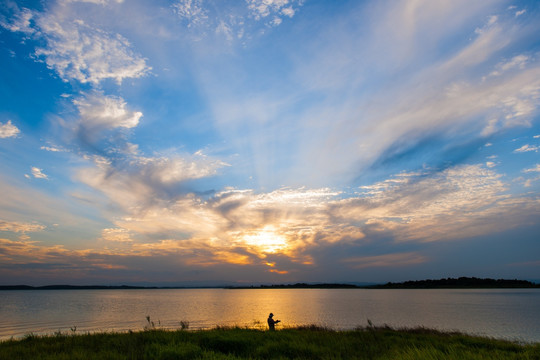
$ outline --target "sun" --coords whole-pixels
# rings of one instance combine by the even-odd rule
[[[256,247],[260,252],[272,254],[277,253],[286,248],[288,244],[286,238],[282,235],[278,234],[273,226],[267,226],[262,229],[255,231],[251,233],[244,235],[243,238],[246,244]]]

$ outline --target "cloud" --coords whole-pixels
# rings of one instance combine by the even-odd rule
[[[0,196],[0,219],[17,219],[20,223],[33,224],[38,219],[40,224],[46,224],[51,230],[58,229],[54,224],[60,224],[65,230],[65,226],[72,226],[77,229],[68,230],[81,235],[93,231],[92,228],[99,225],[99,217],[90,216],[88,212],[88,206],[79,202],[74,202],[73,198],[61,196],[57,193],[49,194],[41,188],[31,185],[35,182],[21,181],[17,177],[13,178],[7,177],[7,174],[0,174],[0,188],[2,188],[2,196]],[[47,237],[46,232],[39,236]],[[74,238],[78,235],[73,235],[69,238]],[[95,193],[92,199],[96,200]]]
[[[282,14],[291,18],[295,15],[295,11],[292,7],[288,7],[286,8],[282,8],[281,11]]]
[[[0,26],[1,26],[13,32],[22,32],[28,35],[34,34],[35,30],[32,26],[31,20],[34,16],[33,12],[28,9],[17,10],[12,16],[9,23],[4,21],[0,22]]]
[[[303,4],[303,0],[249,0],[232,4],[223,4],[218,8],[208,5],[211,3],[200,0],[179,0],[171,6],[172,10],[191,31],[196,31],[198,40],[205,37],[209,34],[214,33],[225,37],[229,43],[236,39],[244,42],[257,33],[265,33],[259,29],[261,21],[264,27],[274,27],[280,25],[283,21],[283,17],[292,18]]]
[[[400,173],[383,181],[360,187],[356,193],[347,194],[329,189],[286,188],[260,193],[250,190],[227,189],[209,196],[198,196],[193,193],[178,194],[172,198],[159,191],[161,180],[154,183],[143,177],[141,172],[130,175],[112,167],[110,162],[95,163],[101,178],[92,178],[92,172],[79,174],[82,181],[107,195],[114,206],[123,209],[112,219],[114,226],[102,230],[100,239],[106,243],[105,248],[73,251],[63,247],[0,241],[1,252],[12,259],[32,259],[40,263],[62,260],[66,267],[90,273],[115,265],[117,270],[135,271],[135,263],[152,261],[157,264],[174,258],[174,265],[169,263],[169,269],[219,269],[225,266],[252,266],[254,273],[262,272],[278,275],[292,274],[316,266],[324,266],[323,261],[335,261],[351,269],[409,266],[429,262],[430,258],[418,252],[395,252],[364,256],[355,255],[366,246],[384,237],[389,243],[402,242],[448,241],[467,237],[485,235],[524,224],[535,223],[540,213],[540,201],[533,199],[509,196],[499,174],[481,165],[456,166],[437,172]],[[355,249],[341,257],[323,260],[316,253],[323,248],[326,255],[334,249]],[[5,229],[44,229],[23,224],[3,225]]]
[[[16,222],[10,221],[6,221],[0,220],[0,231],[14,232],[19,234],[19,239],[23,241],[30,239],[30,237],[26,234],[29,232],[40,232],[46,229],[44,225],[33,223]]]
[[[168,206],[178,197],[186,193],[181,184],[188,181],[208,177],[216,174],[219,169],[227,165],[221,161],[210,158],[200,153],[192,155],[178,156],[145,157],[132,154],[127,154],[122,157],[116,157],[114,162],[102,156],[95,156],[91,157],[94,166],[79,170],[77,176],[81,182],[106,194],[116,205],[125,210],[136,209],[142,211],[152,204],[158,204],[164,202],[163,206]]]
[[[12,124],[11,120],[8,120],[7,123],[1,123],[0,121],[0,138],[8,138],[17,137],[17,136],[20,132],[20,131],[16,126]]]
[[[536,172],[540,172],[540,164],[536,164],[536,166],[532,168],[526,169],[525,169],[521,172],[527,173]]]
[[[97,84],[109,78],[119,83],[128,78],[138,78],[147,74],[152,69],[146,64],[146,60],[132,50],[130,42],[119,34],[110,33],[94,27],[80,19],[64,16],[61,12],[66,9],[61,5],[42,13],[23,9],[16,14],[12,23],[2,25],[12,31],[20,31],[40,41],[44,41],[46,46],[37,48],[35,54],[37,58],[44,58],[47,67],[55,71],[62,80],[67,81],[76,80],[82,83],[88,83]]]
[[[274,23],[278,18],[279,20],[278,26],[281,20],[277,15],[283,15],[287,16],[291,18],[294,16],[295,12],[293,5],[300,6],[303,4],[303,1],[275,0],[247,0],[248,7],[251,12],[251,15],[257,20],[268,17],[271,15],[274,15]]]
[[[125,0],[61,0],[64,4],[80,2],[85,3],[90,3],[102,5],[106,5],[112,2],[121,3]]]
[[[36,167],[31,167],[31,173],[34,178],[43,179],[48,179],[48,176],[41,171],[43,170]]]
[[[141,152],[137,144],[129,142],[129,133],[125,131],[137,127],[143,112],[131,110],[121,97],[105,95],[98,91],[92,91],[74,99],[73,103],[78,111],[78,116],[70,121],[65,121],[65,125],[75,136],[73,145],[77,147],[78,153],[89,166],[78,168],[75,176],[77,180],[107,196],[116,209],[129,214],[143,213],[157,205],[166,209],[177,200],[189,192],[188,182],[217,175],[218,170],[229,165],[224,162],[206,155],[201,150],[191,154],[180,154],[175,151],[155,152],[150,156]]]
[[[140,22],[108,22],[124,9],[104,0],[81,5],[67,0],[48,7],[41,13],[23,9],[2,26],[36,41],[36,60],[45,62],[62,80],[70,81],[79,94],[61,97],[68,107],[59,120],[70,133],[69,144],[41,146],[45,151],[69,151],[76,167],[67,172],[74,190],[67,190],[99,221],[73,246],[90,248],[80,252],[38,244],[3,243],[8,248],[24,247],[43,261],[58,261],[64,256],[66,268],[92,268],[125,270],[138,261],[172,261],[169,269],[242,267],[285,275],[316,265],[324,267],[323,252],[341,267],[360,269],[417,264],[431,260],[420,253],[408,251],[420,242],[454,240],[488,234],[538,220],[539,200],[513,193],[503,177],[504,159],[486,159],[483,164],[467,164],[468,159],[485,159],[485,155],[472,157],[506,128],[531,124],[537,115],[540,96],[540,63],[523,44],[523,25],[514,22],[514,11],[499,15],[495,2],[413,2],[339,5],[348,13],[331,12],[312,22],[322,7],[309,7],[309,17],[297,17],[302,1],[272,0],[222,3],[193,0],[177,1],[148,14],[138,13],[148,5],[130,5],[129,16],[158,26],[134,26]],[[151,134],[143,134],[163,112],[158,107],[143,111],[148,102],[135,103],[140,87],[128,88],[125,80],[139,78],[151,71],[144,54],[151,54],[153,59],[171,55],[182,76],[178,88],[197,89],[176,106],[190,105],[181,111],[171,110],[182,125],[168,130],[186,129],[195,135],[183,146],[192,147],[206,130],[221,145],[209,145],[211,154],[239,154],[222,158],[202,151],[158,148],[167,142],[144,144]],[[229,54],[213,48],[214,41],[185,44],[185,33],[243,42],[291,19],[300,23],[287,29],[287,41],[278,41],[285,35],[268,36],[272,46],[227,47]],[[7,190],[2,209],[27,213],[55,208],[56,202],[31,201],[38,191],[21,188],[17,197]],[[168,32],[166,55],[159,51],[162,43],[147,44],[143,34]],[[198,113],[207,127],[203,130],[185,114]],[[111,80],[123,84],[121,96],[112,96]],[[251,179],[248,186],[225,187],[237,178]],[[40,168],[32,168],[33,177],[47,178]],[[538,150],[535,146],[526,145],[521,152]],[[299,35],[299,29],[311,29],[309,35]],[[534,166],[523,173],[538,173]],[[97,18],[112,9],[110,17]],[[385,247],[398,246],[402,253]],[[90,9],[89,15],[76,10]],[[336,260],[336,252],[346,259]],[[50,221],[60,222],[60,215]]]
[[[207,81],[208,100],[220,131],[233,147],[233,151],[252,157],[254,178],[267,188],[276,188],[284,184],[297,186],[300,178],[309,187],[349,184],[364,176],[375,166],[393,158],[422,150],[421,145],[437,138],[437,146],[430,150],[442,152],[447,144],[485,142],[486,138],[512,127],[529,126],[535,118],[540,104],[540,62],[523,49],[509,59],[502,55],[505,50],[522,40],[521,29],[506,17],[487,19],[476,34],[472,29],[483,15],[495,11],[493,3],[477,3],[467,12],[461,11],[469,2],[452,2],[438,3],[420,2],[405,2],[398,6],[387,6],[383,3],[376,6],[355,8],[347,15],[329,19],[318,28],[311,39],[295,38],[302,46],[305,56],[287,58],[293,65],[262,78],[264,89],[245,88],[238,82],[234,92],[214,79],[220,78],[217,73]],[[421,168],[429,157],[428,165],[438,166],[438,155],[429,156],[429,152],[415,163],[406,165]],[[462,161],[479,148],[471,146],[461,159],[448,159],[444,161]],[[231,72],[244,74],[241,63]],[[283,77],[295,83],[291,92],[290,82],[284,84]],[[284,54],[294,52],[284,47],[280,49]],[[433,49],[447,49],[442,55]],[[281,164],[277,175],[274,164]],[[499,76],[489,75],[498,70]],[[312,102],[304,99],[317,98]]]
[[[523,9],[515,12],[515,17],[518,17],[526,13],[526,9]]]
[[[495,66],[496,70],[489,75],[494,76],[499,76],[503,74],[503,73],[512,69],[524,69],[526,65],[530,60],[529,56],[522,54],[514,57],[508,61],[499,63]]]
[[[69,151],[61,147],[53,145],[50,146],[41,146],[40,149],[43,150],[51,152],[64,152]]]
[[[182,0],[172,5],[173,10],[180,18],[185,20],[189,27],[200,25],[208,21],[209,16],[207,11],[203,6],[203,0]]]
[[[346,264],[351,268],[356,269],[361,269],[377,267],[399,267],[415,265],[423,263],[429,260],[428,258],[420,254],[412,252],[406,253],[387,254],[372,256],[360,257],[346,258],[341,261]]]
[[[74,105],[77,107],[80,117],[80,125],[87,131],[89,130],[95,132],[101,131],[106,129],[123,128],[129,129],[137,126],[143,114],[139,111],[132,111],[127,109],[127,104],[121,97],[115,96],[109,96],[97,91],[86,93],[82,96],[73,100]]]
[[[114,221],[116,228],[145,236],[148,240],[137,245],[163,254],[189,248],[196,252],[222,253],[221,260],[233,263],[234,254],[242,255],[242,263],[255,264],[278,253],[295,263],[308,265],[316,261],[311,255],[317,248],[351,244],[361,246],[382,234],[396,242],[416,242],[445,241],[483,235],[504,230],[532,221],[540,214],[540,203],[533,199],[510,197],[500,175],[480,165],[463,165],[432,173],[402,173],[381,182],[362,187],[357,194],[343,198],[341,193],[328,189],[286,188],[258,194],[250,190],[225,190],[205,200],[190,194],[180,196],[174,201],[159,200],[148,185],[135,192],[125,180],[117,182],[128,186],[123,197],[118,188],[95,187],[113,194],[109,197],[124,207],[126,215]],[[355,267],[376,266],[383,257],[356,261]],[[410,255],[399,261],[418,263],[423,257]],[[146,197],[154,198],[141,212],[141,205]],[[223,249],[230,249],[227,256],[223,255]],[[164,243],[163,235],[170,239]],[[207,263],[215,260],[200,260]],[[206,254],[203,258],[214,258]]]
[[[2,264],[8,268],[1,269],[4,273],[13,267],[15,274],[27,271],[35,271],[33,267],[41,268],[45,271],[39,275],[43,275],[48,272],[54,272],[57,276],[66,270],[76,271],[81,276],[89,261],[84,257],[90,255],[86,251],[75,251],[69,250],[59,245],[50,246],[37,244],[23,239],[19,241],[14,241],[0,238],[0,259],[2,259]],[[21,264],[25,264],[20,270],[16,267]]]
[[[97,155],[102,156],[117,156],[121,154],[136,154],[138,150],[138,145],[128,142],[128,130],[137,127],[143,115],[142,111],[137,111],[130,108],[123,98],[118,96],[106,95],[96,90],[83,93],[70,101],[76,107],[76,114],[58,121],[67,132],[67,136],[72,142],[65,144],[75,148],[65,150],[83,151],[82,157]]]
[[[513,152],[515,153],[532,152],[530,151],[538,152],[539,148],[540,147],[532,145],[526,144],[519,148],[514,150]]]
[[[538,213],[538,205],[535,201],[526,199],[511,199],[506,193],[507,188],[497,173],[480,165],[465,165],[453,167],[432,175],[420,174],[416,175],[402,174],[378,183],[362,187],[361,196],[343,200],[335,204],[333,211],[334,217],[344,222],[353,222],[361,224],[372,231],[392,231],[397,241],[436,241],[463,238],[491,232],[496,228],[510,227],[526,219],[519,220],[509,215],[505,221],[492,222],[494,218],[500,219],[501,213],[520,213],[516,203],[522,202],[523,209],[529,206],[531,213]]]
[[[130,236],[129,232],[125,229],[119,228],[110,228],[106,229],[103,229],[102,232],[101,239],[105,241],[120,242],[131,242],[133,241]]]
[[[6,221],[0,220],[0,231],[7,231],[19,233],[34,232],[38,232],[44,230],[46,227],[42,225],[33,223],[15,222]]]

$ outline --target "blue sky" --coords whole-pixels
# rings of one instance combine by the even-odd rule
[[[342,282],[378,282],[462,276],[540,279],[540,120],[540,7],[537,1],[360,1],[260,0],[232,1],[188,0],[163,1],[111,0],[6,1],[0,3],[0,279],[2,284],[158,284],[281,283],[303,281]]]

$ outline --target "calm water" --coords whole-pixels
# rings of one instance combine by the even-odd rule
[[[409,327],[422,326],[444,330],[457,330],[468,333],[499,338],[531,342],[540,342],[540,289],[494,290],[378,290],[356,289],[264,289],[242,290],[212,289],[180,289],[176,290],[82,290],[0,291],[0,339],[23,336],[31,332],[35,334],[51,334],[58,331],[70,333],[73,326],[77,332],[142,330],[146,323],[146,316],[150,316],[157,327],[178,329],[181,321],[189,321],[189,329],[204,329],[218,325],[233,326],[264,327],[267,314],[272,311],[276,318],[282,320],[281,326],[317,324],[339,329],[349,329],[367,325],[368,318],[375,325],[387,324],[394,327]]]

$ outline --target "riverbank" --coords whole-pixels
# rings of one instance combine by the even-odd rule
[[[441,332],[422,328],[397,330],[386,327],[370,327],[349,331],[338,331],[312,326],[307,326],[280,330],[273,332],[241,328],[219,328],[211,330],[195,331],[180,330],[176,331],[152,330],[124,333],[70,334],[59,334],[45,337],[30,335],[20,340],[12,340],[0,342],[0,359],[168,359],[271,359],[278,358],[329,359],[519,359],[540,359],[540,344],[522,344],[506,341],[454,333]]]

